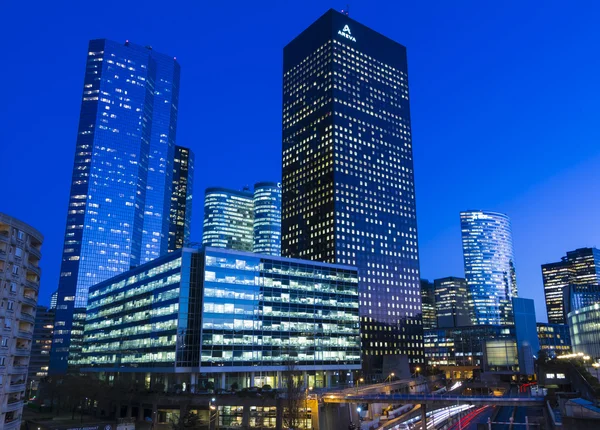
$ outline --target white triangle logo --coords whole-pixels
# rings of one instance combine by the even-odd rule
[[[343,32],[345,32],[349,34],[351,34],[351,32],[348,25],[345,25],[343,29]]]

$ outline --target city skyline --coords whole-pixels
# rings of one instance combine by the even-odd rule
[[[542,280],[540,265],[551,261],[568,250],[595,245],[594,241],[598,236],[598,227],[592,224],[592,218],[583,214],[577,214],[588,221],[586,233],[572,234],[574,227],[568,223],[569,216],[561,206],[568,207],[565,203],[586,195],[585,188],[574,191],[568,185],[573,182],[578,183],[591,175],[593,163],[600,155],[598,151],[586,161],[586,157],[592,146],[575,148],[567,154],[561,154],[562,165],[557,166],[541,179],[537,176],[547,167],[543,164],[552,154],[556,155],[557,144],[544,154],[535,154],[535,160],[527,176],[521,173],[521,163],[510,162],[510,171],[503,169],[505,176],[516,176],[512,184],[523,178],[527,179],[523,188],[519,183],[520,193],[507,192],[504,186],[494,185],[482,196],[484,189],[478,184],[462,196],[466,188],[465,177],[458,174],[457,182],[463,181],[463,188],[447,183],[444,170],[440,171],[437,180],[429,182],[421,180],[436,170],[446,161],[444,144],[436,143],[435,134],[427,131],[435,123],[436,117],[427,115],[423,106],[437,100],[422,87],[428,75],[419,75],[419,71],[425,64],[415,39],[420,33],[415,30],[395,30],[394,26],[382,16],[379,23],[378,17],[385,14],[361,4],[352,6],[351,17],[358,20],[407,46],[409,51],[409,68],[411,79],[412,112],[415,132],[415,157],[418,194],[417,208],[419,215],[420,244],[422,269],[422,277],[432,279],[447,276],[463,276],[460,246],[460,228],[458,222],[458,212],[469,207],[475,207],[507,213],[513,221],[513,233],[519,274],[520,296],[527,297],[543,298]],[[80,29],[77,37],[60,43],[71,45],[72,51],[63,52],[64,61],[73,64],[73,75],[60,83],[65,92],[61,94],[60,106],[69,106],[64,111],[52,112],[53,135],[50,146],[61,156],[53,158],[35,141],[48,143],[48,138],[38,138],[45,135],[34,127],[30,130],[14,131],[8,128],[8,157],[14,157],[12,147],[22,142],[32,142],[33,150],[29,156],[30,162],[33,167],[28,176],[42,185],[48,196],[41,195],[39,205],[43,205],[44,210],[32,211],[33,207],[40,207],[29,198],[27,204],[20,204],[23,198],[14,190],[14,198],[2,210],[37,227],[46,235],[44,267],[45,275],[43,279],[40,304],[48,303],[48,296],[57,288],[60,256],[61,234],[53,231],[62,229],[68,193],[64,178],[70,174],[71,153],[75,137],[77,115],[71,114],[78,109],[78,93],[82,80],[81,47],[86,45],[88,40],[97,37],[106,37],[124,42],[128,32],[136,35],[134,42],[141,44],[153,43],[162,52],[169,52],[191,61],[191,52],[184,56],[182,47],[171,42],[161,33],[155,35],[145,34],[142,29],[134,30],[125,27],[108,34],[98,26],[91,25],[89,30]],[[236,157],[232,153],[236,151],[233,137],[222,137],[224,143],[231,145],[231,151],[226,151],[230,161],[227,165],[242,172],[239,176],[224,174],[222,167],[218,162],[208,162],[219,167],[222,176],[216,177],[203,163],[201,168],[197,169],[196,178],[199,182],[195,190],[203,190],[208,181],[226,186],[236,186],[240,183],[252,183],[264,178],[276,180],[279,163],[276,155],[274,160],[262,161],[260,172],[253,171],[251,167],[242,168],[246,162],[245,156]],[[284,5],[274,10],[281,22],[277,24],[275,41],[264,45],[278,55],[278,51],[308,24],[312,22],[330,6],[336,5],[310,4],[295,17],[285,13]],[[275,118],[269,120],[268,142],[261,136],[260,141],[263,146],[277,152],[279,145],[277,135],[280,131],[277,112],[280,108],[280,100],[276,93],[280,91],[280,86],[272,84],[273,99],[269,101],[269,114]],[[183,114],[187,117],[187,125],[178,127],[178,144],[190,146],[198,155],[205,147],[197,141],[193,146],[190,133],[192,112]],[[225,24],[221,31],[230,32],[233,39],[236,31],[250,33],[257,25],[248,26],[238,17],[232,24]],[[187,93],[193,85],[191,81],[198,68],[191,68],[183,75],[181,87],[182,97],[191,102],[194,97]],[[550,199],[544,200],[537,196],[538,192],[548,193],[552,188],[554,192],[569,190],[568,197],[560,196],[562,204],[556,204]],[[192,239],[197,241],[201,235],[200,212],[196,206]],[[521,147],[523,163],[528,163],[537,147]],[[489,154],[496,153],[493,146],[503,144],[511,148],[511,144],[499,139],[485,142],[489,148]],[[449,147],[458,147],[458,143],[463,144],[456,133],[459,129],[452,129]],[[281,71],[280,62],[275,61],[268,66],[275,69],[267,73],[271,76],[279,76]],[[545,313],[541,300],[536,300],[538,320],[543,321]],[[544,215],[549,218],[543,223],[537,223],[538,210],[551,211]],[[438,153],[429,155],[427,149],[433,143],[437,144]],[[22,100],[17,102],[14,108],[15,114],[23,112]],[[445,262],[441,264],[435,257],[439,252],[444,249]],[[460,121],[462,125],[461,130],[468,124],[472,126],[473,118],[465,118]],[[481,127],[488,122],[475,115],[476,125]],[[481,150],[480,143],[473,147],[474,135],[466,146]],[[434,68],[436,76],[443,81],[443,70]],[[56,181],[49,189],[44,178],[51,178]],[[19,172],[16,166],[7,172],[12,177]],[[249,72],[251,81],[253,74],[265,71],[259,64],[256,72]],[[209,151],[207,158],[213,161],[218,155]],[[8,114],[4,116],[10,125],[14,117]],[[36,118],[36,124],[40,122],[42,131],[45,119]],[[526,136],[531,136],[530,131],[521,136],[521,146]],[[507,158],[501,157],[497,164],[507,163]],[[476,128],[467,130],[469,135],[478,132]],[[562,241],[554,241],[554,235],[562,236]],[[31,39],[25,38],[20,43],[27,45]],[[260,12],[255,12],[252,18],[259,19]],[[457,200],[450,203],[447,199],[450,195]],[[465,156],[466,150],[457,151],[461,156]],[[209,53],[218,57],[218,53],[209,49]],[[564,129],[573,131],[573,123]],[[544,121],[538,121],[538,128],[544,125]],[[579,163],[579,172],[572,173]],[[209,98],[210,103],[215,103],[216,98]],[[417,18],[423,13],[415,10]],[[45,103],[43,96],[37,103]],[[590,142],[595,139],[590,131]],[[535,257],[524,261],[530,254]],[[567,120],[574,121],[567,113]],[[436,210],[444,205],[442,212]],[[458,61],[458,67],[465,67]],[[442,221],[433,222],[436,217]],[[244,46],[239,49],[244,54]],[[510,113],[512,120],[516,114]],[[437,187],[441,190],[432,193]],[[19,58],[20,54],[10,58]],[[587,90],[596,91],[596,87]],[[535,211],[527,208],[536,207]],[[211,124],[208,119],[205,125]],[[473,85],[477,93],[477,85]],[[483,171],[476,169],[474,173]]]

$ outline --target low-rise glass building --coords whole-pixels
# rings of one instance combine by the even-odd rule
[[[569,325],[573,353],[582,353],[589,356],[595,361],[600,360],[600,302],[596,304],[576,310],[568,314],[568,327]]]
[[[201,250],[186,249],[174,252],[95,286],[91,289],[80,365],[84,371],[137,374],[138,380],[148,381],[150,377],[165,384],[187,384],[227,388],[232,381],[241,386],[281,385],[281,373],[291,368],[303,372],[307,386],[325,386],[336,380],[344,380],[351,371],[361,367],[358,304],[358,277],[356,269],[348,266],[293,259],[218,248],[205,247]]]
[[[518,361],[515,331],[515,326],[485,325],[443,328],[424,330],[424,346],[426,361],[429,366],[440,369],[446,373],[447,377],[454,379],[463,379],[472,377],[474,369],[480,369],[486,371],[506,371],[510,372],[518,370]],[[508,344],[514,345],[514,355],[501,363],[497,358],[498,347],[504,348],[501,353],[507,356]]]
[[[554,358],[558,355],[562,355],[571,353],[571,343],[569,329],[569,325],[563,324],[537,323],[537,330],[540,347],[540,350],[545,351],[550,358]]]

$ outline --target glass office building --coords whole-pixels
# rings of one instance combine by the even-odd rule
[[[545,351],[550,358],[553,358],[559,355],[571,353],[571,343],[569,329],[568,325],[566,324],[537,323],[537,328],[538,338],[540,346],[540,350]]]
[[[486,211],[475,210],[460,212],[465,275],[472,301],[474,324],[513,324],[511,299],[517,296],[517,289],[511,226],[509,217],[501,213]]]
[[[174,372],[175,368],[191,369],[198,364],[200,349],[200,336],[201,300],[198,282],[201,261],[198,252],[186,249],[173,252],[94,286],[91,290],[84,330],[82,354],[77,364],[83,367],[99,368],[105,371],[140,372]]]
[[[515,328],[511,326],[489,325],[430,329],[424,331],[425,356],[428,365],[442,369],[449,377],[462,379],[471,377],[474,368],[498,371],[513,370],[518,366],[518,360],[516,344]],[[492,358],[491,365],[486,364],[486,346],[488,342],[501,342],[500,346],[507,342],[514,347],[514,357],[506,363],[502,365],[496,360]],[[494,349],[496,345],[490,345],[490,351],[494,351],[492,355],[499,350],[501,355],[506,353],[506,348],[498,350]]]
[[[47,376],[49,367],[51,346],[52,342],[55,311],[44,306],[38,306],[37,309],[33,331],[33,335],[31,351],[28,369],[27,384],[28,395],[30,399],[38,389],[39,381]]]
[[[257,253],[279,256],[281,253],[281,183],[261,182],[254,185],[254,221],[253,228],[254,240],[253,251]]]
[[[61,373],[66,371],[71,340],[74,309],[86,308],[89,287],[167,252],[169,227],[169,212],[172,182],[175,134],[177,118],[180,67],[174,58],[154,51],[151,47],[100,39],[89,42],[73,171],[56,308],[56,320],[49,373]]]
[[[437,327],[442,328],[468,326],[472,324],[469,306],[469,294],[465,278],[449,277],[434,280],[435,302],[435,308]]]
[[[537,330],[535,308],[534,301],[531,299],[519,298],[513,297],[513,307],[515,327],[515,331],[520,367],[520,373],[532,376],[535,372],[534,365],[534,359],[539,355],[540,347]]]
[[[284,48],[283,92],[282,217],[282,256],[357,266],[360,278],[361,328],[363,359],[374,374],[384,368],[384,357],[406,355],[413,366],[423,362],[420,279],[406,47],[336,11],[330,9]]]
[[[175,146],[172,188],[170,207],[170,222],[168,244],[168,248],[169,252],[182,248],[185,244],[189,243],[191,228],[193,185],[194,164],[195,158],[194,154],[190,149],[179,146]]]
[[[424,329],[432,329],[437,327],[436,310],[436,299],[434,283],[423,279],[420,281],[421,285],[422,314],[422,321]]]
[[[548,322],[554,324],[566,324],[567,314],[576,309],[593,304],[594,300],[592,302],[586,301],[586,291],[595,296],[599,293],[600,285],[600,250],[593,248],[581,248],[567,253],[559,262],[551,263],[542,265],[542,270]],[[565,309],[565,304],[570,304],[570,309]],[[571,291],[565,291],[565,287],[570,287]]]
[[[207,188],[205,192],[203,233],[202,244],[206,246],[247,251],[252,251],[254,243],[254,208],[253,195],[247,188],[242,191],[233,190],[224,188]]]
[[[568,314],[568,324],[569,328],[573,353],[582,353],[591,357],[594,362],[600,361],[600,303],[576,310]]]
[[[291,259],[224,249],[207,247],[200,251],[188,249],[174,252],[95,286],[91,289],[81,363],[84,371],[116,373],[161,374],[162,381],[197,384],[210,379],[217,386],[226,387],[228,375],[246,375],[243,379],[253,386],[259,383],[281,384],[281,371],[294,362],[296,370],[304,372],[309,383],[318,383],[317,373],[324,385],[335,374],[360,368],[360,350],[357,271],[353,267]]]

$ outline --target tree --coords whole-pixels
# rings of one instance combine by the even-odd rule
[[[172,430],[177,430],[192,429],[198,427],[198,423],[199,419],[198,415],[188,410],[182,404],[180,414],[174,416],[174,418],[170,420],[170,423]]]
[[[283,423],[286,428],[296,430],[300,425],[302,417],[302,403],[306,401],[305,396],[305,392],[302,381],[302,373],[298,370],[293,362],[289,362],[286,367],[286,369],[282,374],[284,386],[284,404]]]

